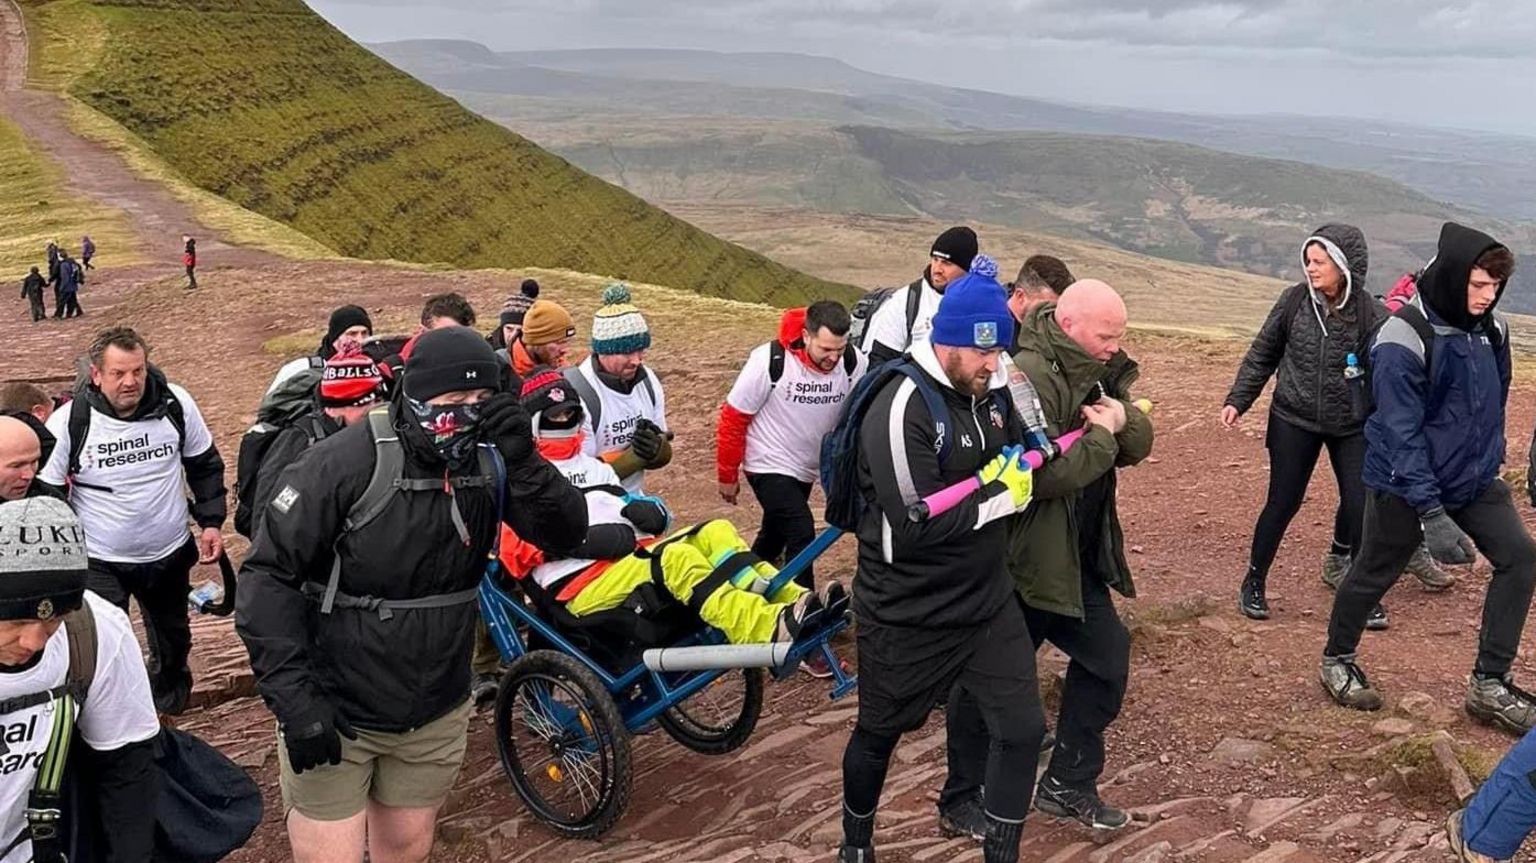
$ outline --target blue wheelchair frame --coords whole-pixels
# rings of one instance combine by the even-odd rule
[[[501,587],[495,574],[500,562],[492,560],[479,588],[482,614],[494,643],[505,661],[512,662],[531,652],[526,642],[518,634],[517,625],[525,626],[530,636],[537,635],[586,667],[602,682],[618,706],[627,728],[632,734],[734,669],[681,672],[652,672],[642,661],[617,676],[589,657],[517,596]],[[850,625],[847,619],[839,619],[792,647],[784,664],[772,671],[780,680],[794,673],[803,658],[819,651],[833,672],[834,683],[830,697],[836,701],[856,689],[857,677],[844,671],[828,641]],[[781,570],[764,593],[773,595],[838,540],[842,531],[829,527]],[[718,629],[707,627],[670,647],[723,644],[727,639]]]

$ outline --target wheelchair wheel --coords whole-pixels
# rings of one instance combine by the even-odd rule
[[[554,831],[567,838],[597,839],[619,821],[628,805],[633,780],[630,741],[617,705],[599,679],[577,660],[555,651],[535,651],[514,662],[505,674],[496,705],[495,726],[502,765],[522,802]]]
[[[657,723],[678,743],[695,752],[710,755],[724,754],[736,750],[748,740],[755,729],[762,707],[764,691],[763,669],[752,668],[727,672],[688,699],[658,716]]]

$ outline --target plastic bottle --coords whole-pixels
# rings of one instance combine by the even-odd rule
[[[1007,377],[1009,394],[1025,428],[1025,449],[1042,451],[1048,460],[1056,455],[1055,448],[1048,438],[1045,419],[1037,391],[1024,373],[1005,351],[1000,359]]]
[[[1343,374],[1349,388],[1352,412],[1354,417],[1358,420],[1363,420],[1368,413],[1366,400],[1364,372],[1355,353],[1351,352],[1346,355],[1346,364]]]
[[[207,613],[208,608],[217,605],[224,600],[224,591],[222,585],[209,579],[201,583],[189,593],[188,602],[190,608],[199,613]]]

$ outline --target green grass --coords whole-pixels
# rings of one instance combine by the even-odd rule
[[[295,229],[344,256],[444,263],[462,267],[551,267],[665,284],[716,296],[787,305],[822,296],[850,296],[847,288],[809,277],[708,235],[466,110],[363,50],[296,0],[151,0],[113,3],[82,0],[26,1],[29,18],[43,21],[33,39],[45,41],[32,77],[56,85],[126,129],[192,184]],[[90,19],[81,32],[106,34],[79,47],[66,44],[79,19]],[[82,70],[73,78],[63,64]]]

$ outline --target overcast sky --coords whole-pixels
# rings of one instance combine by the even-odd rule
[[[1218,113],[1293,113],[1361,117],[1536,134],[1536,3],[1529,0],[1034,0],[442,0],[431,5],[405,0],[368,3],[310,0],[316,10],[361,42],[430,37],[471,39],[498,50],[621,47],[800,52],[835,57],[871,71],[1014,94],[1085,103]]]

